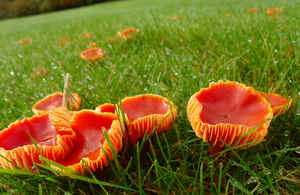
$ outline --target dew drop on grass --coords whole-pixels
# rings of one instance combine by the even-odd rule
[[[42,79],[42,80],[45,84],[47,82],[45,78]]]
[[[87,80],[91,81],[93,79],[89,76],[87,76]]]
[[[14,72],[12,70],[10,73],[11,76],[14,76]]]
[[[300,146],[298,146],[295,150],[296,153],[300,154]]]
[[[289,131],[287,130],[285,131],[284,132],[284,136],[286,136],[286,138],[289,134]]]
[[[91,90],[95,88],[93,85],[88,85],[88,89]]]

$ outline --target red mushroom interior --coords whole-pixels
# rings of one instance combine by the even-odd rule
[[[82,53],[85,57],[89,59],[93,59],[98,56],[102,57],[102,53],[101,50],[97,49],[99,48],[93,48],[95,49],[86,50],[88,51],[83,51]]]
[[[42,100],[33,107],[38,110],[43,110],[48,111],[52,109],[53,108],[57,108],[62,106],[63,98],[63,94],[59,92],[52,95],[47,98],[47,97]],[[69,101],[68,99],[69,104],[69,108],[75,107],[77,111],[79,108],[78,104],[82,103],[80,102],[76,102],[80,100],[80,98],[76,93],[72,93],[69,97]]]
[[[239,86],[227,85],[215,85],[209,90],[204,90],[196,96],[196,97],[203,107],[200,118],[205,123],[213,125],[223,123],[240,125],[244,125],[248,127],[254,127],[264,122],[269,113],[267,111],[267,106],[261,102],[261,101],[255,93],[249,93],[246,89]]]
[[[170,108],[168,102],[162,101],[162,99],[158,97],[152,96],[138,96],[140,97],[129,98],[125,98],[122,104],[124,111],[127,115],[130,121],[131,122],[132,122],[139,118],[151,115],[158,114],[166,114],[167,112]]]
[[[6,150],[11,150],[15,148],[33,144],[28,134],[28,132],[33,139],[34,139],[37,144],[47,146],[54,146],[55,144],[57,132],[50,122],[50,120],[47,113],[38,117],[34,117],[31,121],[27,120],[20,122],[12,124],[13,126],[14,127],[9,130],[11,131],[2,132],[6,134],[7,135],[0,136],[0,147],[4,148]]]
[[[117,119],[116,115],[109,114],[105,115],[100,115],[91,111],[83,111],[74,114],[72,119],[70,122],[72,128],[77,136],[77,142],[76,146],[69,156],[62,161],[57,162],[65,166],[72,165],[80,162],[82,158],[88,158],[91,160],[95,160],[99,157],[101,149],[105,140],[103,129],[104,127],[108,132],[110,129],[113,121]]]
[[[286,98],[279,96],[281,95],[273,94],[268,94],[258,91],[268,102],[270,102],[271,107],[280,106],[284,105],[288,103],[288,100]]]

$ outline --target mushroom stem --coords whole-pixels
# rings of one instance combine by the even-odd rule
[[[66,76],[64,86],[63,98],[62,107],[67,107],[67,99],[68,95],[67,97],[68,93],[67,91],[68,87],[69,77],[69,73],[67,73]]]

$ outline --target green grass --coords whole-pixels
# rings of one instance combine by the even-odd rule
[[[8,170],[0,169],[0,193],[17,194],[185,194],[300,194],[300,157],[299,153],[300,139],[300,71],[299,54],[300,44],[299,18],[300,1],[278,0],[259,1],[219,0],[187,0],[143,1],[112,2],[35,16],[0,21],[0,75],[1,79],[0,112],[0,129],[4,129],[15,120],[33,116],[31,109],[33,104],[48,94],[63,90],[63,75],[70,73],[70,91],[78,93],[83,100],[82,109],[93,109],[101,103],[115,103],[126,97],[146,93],[155,93],[169,98],[177,107],[179,114],[174,126],[168,131],[120,152],[114,162],[109,162],[109,167],[90,176],[77,176],[73,179],[55,175],[47,165],[34,174],[23,170]],[[268,133],[264,141],[258,145],[245,150],[228,148],[222,152],[218,164],[208,155],[209,145],[196,136],[187,118],[186,107],[190,96],[201,89],[208,87],[211,81],[228,80],[237,81],[265,92],[271,90],[285,97],[293,99],[293,104],[287,113],[272,120]],[[82,60],[78,54],[87,47],[90,41],[95,41],[105,51],[105,58],[94,64]],[[140,28],[140,36],[136,36],[132,41],[119,41],[114,44],[108,42],[107,37],[117,37],[117,32],[131,27]],[[273,19],[266,15],[265,10],[272,7],[283,7],[283,12],[278,19]],[[75,41],[69,46],[60,46],[58,38],[71,37]],[[37,68],[45,68],[50,71],[47,75],[32,77]],[[30,45],[20,45],[17,40],[31,37],[34,42]],[[79,40],[77,36],[88,32],[94,36],[90,39]],[[259,8],[259,13],[247,14],[247,8]],[[173,21],[168,18],[175,15],[183,15],[182,20]]]

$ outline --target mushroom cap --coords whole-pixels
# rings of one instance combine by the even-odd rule
[[[25,168],[30,171],[33,164],[33,162],[40,163],[38,150],[32,142],[30,136],[34,139],[43,156],[54,161],[61,160],[68,156],[73,149],[77,139],[76,135],[69,124],[71,116],[65,108],[56,108],[49,113],[45,113],[39,116],[36,115],[31,118],[25,118],[21,121],[17,121],[10,124],[8,128],[1,131],[0,134],[0,155],[0,167],[7,169],[16,169],[16,165],[21,168]],[[51,113],[55,109],[55,114]]]
[[[187,115],[193,129],[198,137],[203,138],[204,142],[208,141],[213,145],[224,146],[224,142],[228,145],[235,146],[239,146],[250,142],[262,140],[265,136],[270,123],[270,119],[272,116],[272,109],[269,103],[251,87],[247,87],[243,84],[237,82],[225,81],[227,82],[220,81],[217,83],[211,83],[209,88],[203,88],[192,96],[189,101],[187,107]],[[258,144],[258,142],[240,147],[245,148]]]
[[[250,8],[246,11],[249,13],[258,12],[258,9],[256,8]]]
[[[134,33],[138,33],[139,31],[139,29],[135,28],[130,28],[128,29],[121,31],[123,32],[118,31],[117,33],[121,40],[122,39],[127,40],[127,39],[131,40],[133,38],[132,35]]]
[[[95,110],[96,112],[109,113],[115,114],[115,105],[110,103],[107,103],[100,105],[98,107],[97,106]]]
[[[267,15],[274,15],[275,14],[276,15],[282,12],[284,10],[281,8],[270,8],[266,10]]]
[[[112,153],[106,140],[104,135],[103,128],[107,131],[110,138],[113,146],[117,154],[120,151],[123,145],[122,140],[123,136],[122,129],[125,129],[125,125],[121,122],[119,122],[117,114],[107,113],[98,113],[91,110],[83,110],[78,112],[74,113],[72,120],[71,119],[70,124],[77,136],[77,143],[73,151],[65,159],[61,161],[57,161],[57,163],[72,169],[85,175],[85,166],[82,161],[83,160],[85,161],[86,165],[91,171],[95,171],[97,169],[103,169],[103,167],[108,165],[108,159],[106,159],[103,149],[107,154],[110,160],[113,160]],[[70,172],[51,164],[49,165],[53,168],[65,172]]]
[[[46,96],[46,97],[39,101],[33,106],[32,111],[37,115],[47,112],[53,108],[61,107],[62,106],[63,98],[63,93],[59,92],[56,92],[56,93]],[[71,94],[69,97],[69,106],[70,110],[79,110],[80,108],[81,103],[81,99],[77,93],[71,93]]]
[[[128,128],[129,130],[129,134],[132,145],[137,142],[137,140],[143,137],[146,132],[148,136],[149,135],[153,135],[156,128],[157,133],[163,132],[171,128],[172,125],[178,114],[176,109],[171,101],[161,96],[152,94],[146,94],[142,95],[138,95],[133,97],[126,97],[121,101],[124,112],[128,118],[130,124]]]
[[[293,100],[291,99],[289,99],[289,100],[277,94],[267,94],[263,92],[259,91],[256,91],[261,95],[269,102],[270,102],[271,107],[273,111],[273,116],[279,116],[283,114],[289,109],[291,105]]]
[[[103,52],[100,48],[94,47],[92,48],[91,48],[87,50],[82,51],[80,54],[81,58],[87,61],[96,61],[102,59],[104,57],[104,53]]]

